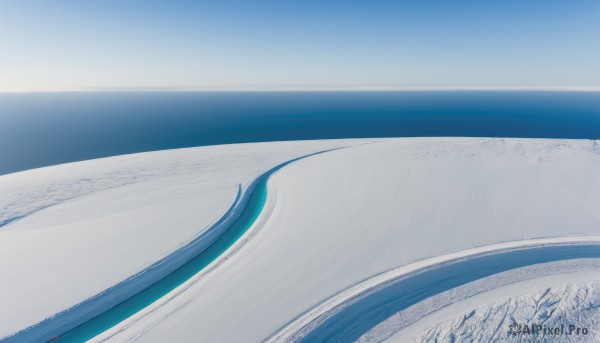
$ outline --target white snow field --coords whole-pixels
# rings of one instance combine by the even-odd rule
[[[178,288],[93,340],[159,342],[170,341],[251,342],[287,340],[304,327],[306,316],[321,316],[328,303],[342,310],[364,285],[377,291],[391,273],[436,267],[451,259],[469,259],[477,251],[552,244],[596,244],[600,239],[600,145],[590,140],[450,138],[405,138],[399,139],[345,140],[264,143],[207,147],[139,154],[75,163],[0,176],[0,337],[9,336],[75,305],[139,273],[168,256],[179,256],[180,248],[211,231],[234,202],[239,189],[243,194],[257,177],[278,164],[305,155],[340,147],[349,147],[303,158],[280,169],[269,178],[266,204],[258,220],[222,260],[216,261],[210,271],[199,273]],[[548,287],[531,280],[553,277],[552,295],[568,289],[592,289],[599,277],[595,258],[583,260],[559,261],[526,267],[538,272],[529,280],[517,272],[487,276],[479,281],[487,286],[455,298],[447,291],[435,296],[449,304],[456,303],[453,311],[442,308],[419,312],[417,303],[362,336],[370,341],[416,339],[442,336],[452,329],[457,317],[477,308],[480,314],[509,300],[520,305]],[[413,312],[412,325],[399,325],[394,319]],[[456,289],[473,289],[473,282]],[[529,281],[528,287],[509,288]],[[468,303],[477,296],[480,302]]]

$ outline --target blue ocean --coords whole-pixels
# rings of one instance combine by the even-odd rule
[[[600,138],[600,92],[522,91],[421,91],[377,92],[195,92],[123,91],[119,92],[28,93],[0,93],[0,174],[74,161],[124,154],[156,150],[230,143],[309,139],[374,137],[444,136],[570,138],[591,139]]]

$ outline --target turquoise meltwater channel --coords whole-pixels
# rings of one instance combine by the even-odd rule
[[[164,278],[151,285],[145,289],[107,311],[53,339],[52,342],[84,342],[109,329],[151,304],[188,280],[201,271],[220,256],[238,240],[255,222],[265,206],[267,195],[267,183],[268,177],[263,177],[253,190],[246,208],[232,226],[211,245],[202,252]]]

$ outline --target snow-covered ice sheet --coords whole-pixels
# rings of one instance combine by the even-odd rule
[[[302,313],[342,290],[378,273],[434,256],[499,242],[525,240],[535,238],[600,234],[600,154],[596,142],[588,140],[451,138],[410,138],[362,145],[311,157],[288,166],[273,175],[268,190],[269,217],[254,238],[218,268],[198,280],[193,280],[167,302],[158,302],[98,338],[118,341],[136,339],[153,342],[166,341],[255,342],[265,339]]]
[[[560,272],[577,270],[583,259],[591,259],[591,268],[598,269],[600,254],[599,236],[584,236],[564,237],[531,239],[493,244],[428,258],[384,272],[345,289],[301,315],[269,338],[268,342],[293,341],[311,342],[326,338],[333,341],[351,341],[360,340],[368,342],[380,341],[414,323],[448,305],[483,291],[507,284]],[[560,265],[565,264],[562,269],[547,267]]]
[[[347,146],[351,141],[340,140],[227,145],[137,154],[66,164],[0,176],[0,337],[10,335],[83,301],[143,270],[202,234],[208,228],[231,206],[240,185],[243,189],[258,176],[279,163],[324,149]]]

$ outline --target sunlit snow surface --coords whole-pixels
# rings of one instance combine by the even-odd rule
[[[342,309],[363,285],[379,291],[386,275],[437,267],[448,258],[470,258],[472,250],[506,248],[505,244],[537,244],[545,238],[561,244],[600,242],[600,146],[588,140],[442,138],[344,140],[231,145],[138,154],[44,168],[0,177],[0,273],[7,282],[0,283],[0,337],[8,336],[78,304],[140,272],[206,232],[229,209],[239,189],[245,190],[257,177],[277,164],[320,151],[343,147],[289,164],[269,177],[265,210],[230,254],[207,272],[201,272],[156,302],[96,338],[100,340],[243,342],[284,339],[304,327],[303,319],[321,316],[328,305]],[[542,297],[543,311],[555,311],[552,320],[575,322],[597,334],[595,305],[599,276],[596,258],[588,258],[585,265],[578,259],[528,266],[528,273],[496,274],[435,295],[378,323],[360,339],[371,341],[391,340],[470,339],[475,336],[458,320],[468,314],[467,327],[477,327],[480,340],[495,337],[490,330],[507,330],[509,324],[497,314],[509,307],[521,321],[532,317],[527,305]],[[582,306],[571,306],[580,294],[589,294]],[[533,281],[553,277],[552,287]],[[447,305],[426,307],[427,301]]]

